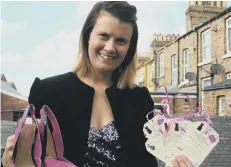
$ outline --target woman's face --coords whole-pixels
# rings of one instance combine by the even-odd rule
[[[130,41],[132,36],[133,30],[132,26],[130,23],[126,23],[122,22],[118,19],[109,14],[108,12],[102,11],[98,17],[95,25],[90,35],[89,42],[88,52],[93,72],[95,71],[104,72],[110,72],[112,73],[123,61],[126,55],[130,45]]]

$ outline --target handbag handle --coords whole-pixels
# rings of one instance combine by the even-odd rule
[[[32,145],[33,145],[32,147],[34,162],[37,167],[40,167],[41,165],[41,155],[42,151],[41,144],[40,134],[39,132],[38,123],[35,117],[35,110],[34,105],[30,104],[26,109],[23,114],[21,118],[18,122],[18,124],[15,131],[14,147],[12,157],[12,162],[10,166],[13,167],[15,167],[15,163],[17,152],[18,145],[20,140],[22,136],[22,132],[25,124],[26,118],[27,118],[29,113],[31,114],[32,119],[34,122],[36,126],[35,135],[37,137],[34,137]]]
[[[46,105],[44,105],[40,111],[41,120],[39,125],[40,129],[40,134],[44,140],[46,146],[47,132],[47,116],[50,121],[53,129],[52,134],[51,134],[54,141],[54,145],[56,153],[57,159],[62,160],[63,160],[63,156],[64,152],[63,142],[59,125],[56,118],[50,108]]]

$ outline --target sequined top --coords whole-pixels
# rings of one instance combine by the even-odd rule
[[[89,135],[88,138],[88,143],[87,141],[88,146],[87,151],[85,155],[85,161],[83,167],[108,167],[115,163],[116,161],[116,156],[117,150],[118,152],[121,147],[119,142],[119,138],[117,130],[114,121],[113,121],[102,128],[104,129],[97,130],[94,126],[90,125]]]

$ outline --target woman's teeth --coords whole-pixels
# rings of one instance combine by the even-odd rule
[[[107,60],[112,60],[116,58],[115,56],[110,56],[102,54],[99,54],[100,56]]]

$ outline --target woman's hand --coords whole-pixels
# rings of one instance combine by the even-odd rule
[[[13,136],[9,136],[7,139],[5,148],[2,158],[2,165],[5,166],[10,166],[10,163],[12,158],[14,143],[15,135],[11,135]]]
[[[194,167],[194,166],[191,162],[186,156],[182,155],[183,156],[176,156],[174,160],[172,161],[173,167]]]

